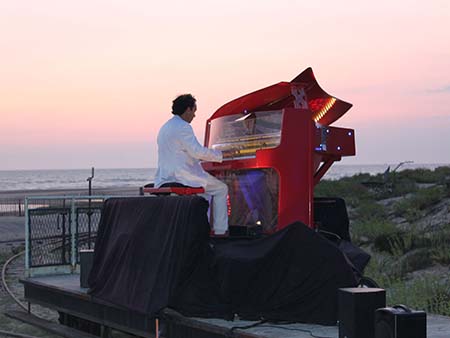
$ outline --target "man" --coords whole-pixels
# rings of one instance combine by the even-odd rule
[[[194,187],[204,187],[206,198],[212,197],[212,205],[214,212],[213,229],[215,235],[225,235],[228,230],[228,219],[226,199],[228,192],[228,186],[203,170],[200,164],[200,160],[218,162],[222,162],[223,156],[221,151],[209,149],[200,145],[194,134],[193,130],[190,124],[194,117],[197,108],[196,103],[196,99],[190,94],[179,95],[173,102],[172,109],[173,117],[162,126],[157,137],[158,149],[158,167],[155,178],[155,187],[160,187],[163,183],[175,182]]]

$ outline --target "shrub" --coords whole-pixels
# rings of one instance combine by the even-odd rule
[[[374,248],[379,251],[388,253],[395,256],[401,256],[411,250],[416,249],[423,248],[427,248],[432,246],[432,240],[424,236],[423,232],[419,232],[413,225],[411,228],[406,231],[404,230],[397,230],[393,232],[388,232],[380,234],[374,241]]]
[[[355,216],[359,220],[383,220],[387,219],[387,213],[385,207],[371,200],[362,200],[359,204],[355,211]]]
[[[441,180],[442,179],[450,178],[450,165],[446,166],[442,166],[435,169],[435,172]]]
[[[367,242],[373,242],[377,238],[383,235],[395,233],[397,230],[395,224],[387,220],[377,219],[364,219],[353,222],[350,231],[351,231],[352,239],[356,244],[359,244]]]
[[[394,268],[398,271],[400,276],[405,276],[407,273],[426,268],[433,265],[433,262],[428,248],[423,248],[419,249],[416,249],[408,252],[398,259],[394,265]]]
[[[397,173],[398,177],[404,178],[408,178],[418,183],[435,183],[439,181],[441,177],[441,176],[438,172],[427,169],[424,169],[420,168],[418,169],[408,169],[401,171]]]
[[[353,213],[351,231],[354,241],[358,243],[373,242],[378,237],[387,234],[391,234],[397,231],[395,225],[387,219],[388,217],[385,207],[372,200],[362,200],[354,211]]]
[[[405,232],[396,230],[397,231],[381,233],[374,239],[374,249],[381,252],[386,252],[392,255],[400,256],[411,248],[412,244],[411,239],[410,241],[410,236],[406,235]]]
[[[446,194],[444,188],[439,186],[422,189],[417,192],[417,193],[410,197],[397,202],[394,207],[394,211],[395,215],[403,217],[410,221],[415,221],[423,215],[423,210],[439,202],[444,198]]]
[[[431,259],[437,263],[443,264],[446,265],[450,264],[450,251],[449,246],[450,242],[445,245],[441,245],[432,249],[431,252]]]
[[[389,288],[390,286],[400,282],[401,280],[398,271],[392,268],[395,262],[395,258],[391,256],[375,253],[371,253],[371,259],[364,272],[364,275],[369,277],[373,279],[383,288]]]
[[[346,200],[347,205],[354,207],[358,206],[361,201],[370,198],[370,194],[364,186],[359,183],[348,178],[343,178],[337,181],[323,180],[315,187],[314,193],[316,197],[338,197],[342,198]]]
[[[450,231],[447,229],[441,232],[434,235],[430,238],[431,244],[431,258],[437,263],[445,265],[450,265]]]
[[[391,305],[400,304],[407,304],[410,308],[425,310],[432,313],[450,316],[450,287],[449,281],[444,280],[438,276],[432,276],[426,275],[426,276],[407,282],[398,281],[387,290],[387,303]]]
[[[416,182],[410,179],[406,178],[397,178],[392,184],[392,193],[391,197],[401,196],[404,195],[416,192],[418,189]]]

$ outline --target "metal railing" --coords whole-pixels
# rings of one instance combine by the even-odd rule
[[[0,216],[24,216],[25,211],[25,207],[24,206],[25,202],[23,198],[3,198],[1,199],[0,200]]]
[[[29,197],[25,199],[25,246],[26,252],[25,261],[26,275],[31,276],[60,273],[73,273],[79,268],[79,249],[94,248],[97,231],[104,202],[108,197],[104,196],[54,196],[50,197]]]

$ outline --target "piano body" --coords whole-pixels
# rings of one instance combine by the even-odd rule
[[[314,228],[313,212],[314,200],[313,191],[315,186],[334,162],[339,161],[342,157],[355,155],[354,130],[329,126],[351,108],[351,104],[331,96],[321,89],[314,76],[312,69],[308,68],[290,82],[281,82],[238,98],[222,106],[207,120],[204,146],[224,151],[224,159],[223,163],[203,162],[204,169],[226,183],[229,188],[228,214],[231,233],[235,227],[250,229],[258,229],[265,233],[273,233],[296,221],[300,221]]]

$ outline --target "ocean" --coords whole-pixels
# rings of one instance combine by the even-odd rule
[[[91,168],[86,169],[60,170],[24,170],[0,171],[0,191],[39,190],[64,189],[82,189],[88,187],[87,179],[91,174]],[[144,185],[153,181],[156,169],[154,168],[134,168],[132,169],[95,169],[95,176],[92,181],[92,188],[98,188],[139,187]],[[323,179],[335,180],[347,176],[351,176],[361,173],[368,173],[372,175],[382,173],[390,166],[392,171],[398,164],[356,165],[343,165],[335,164],[330,169]],[[449,166],[450,164],[404,164],[399,170],[420,168],[433,169],[440,166]]]

